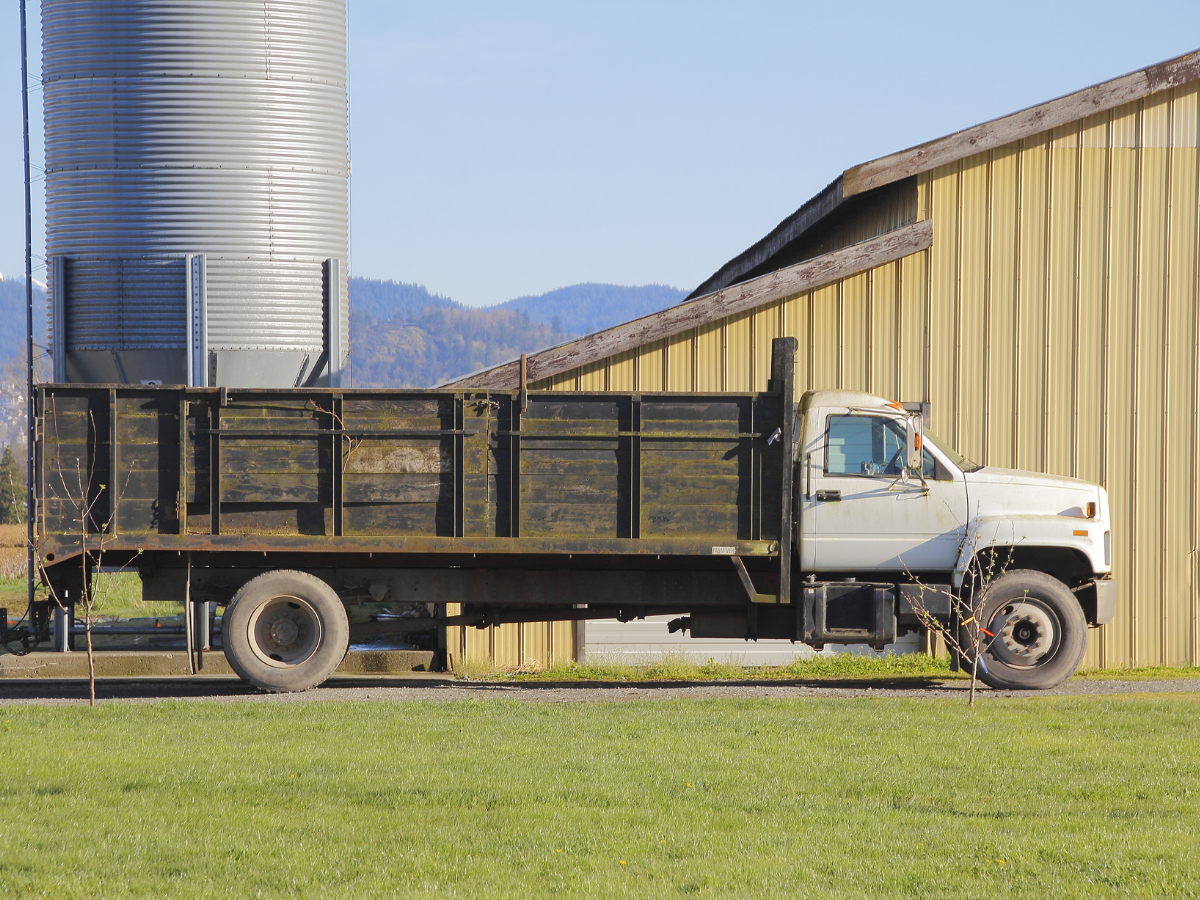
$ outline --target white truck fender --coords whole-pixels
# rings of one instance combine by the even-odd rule
[[[1090,519],[1059,515],[978,516],[968,524],[952,576],[954,587],[960,587],[973,558],[981,551],[993,547],[1051,547],[1071,549],[1087,557],[1093,573],[1102,573],[1110,570],[1104,559],[1104,537],[1106,523]]]

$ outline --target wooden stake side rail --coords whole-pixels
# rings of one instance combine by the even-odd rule
[[[109,548],[215,553],[258,551],[337,553],[496,553],[775,555],[790,530],[791,436],[794,418],[789,353],[776,353],[771,390],[759,393],[687,394],[448,391],[359,391],[339,389],[244,390],[150,386],[43,385],[37,390],[40,553],[48,563],[77,553],[85,530]]]

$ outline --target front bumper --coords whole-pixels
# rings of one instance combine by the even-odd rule
[[[1095,597],[1095,621],[1089,623],[1095,625],[1103,625],[1111,622],[1115,615],[1117,599],[1117,581],[1108,576],[1094,581]]]

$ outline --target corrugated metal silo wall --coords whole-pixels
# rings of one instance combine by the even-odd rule
[[[1112,502],[1114,570],[1121,586],[1116,620],[1092,633],[1085,665],[1199,664],[1197,542],[1200,531],[1200,482],[1196,452],[1200,447],[1200,150],[1199,84],[1190,84],[926,173],[918,179],[918,217],[934,221],[933,248],[813,291],[586,366],[534,385],[558,390],[757,390],[766,388],[772,337],[798,337],[797,390],[838,387],[865,390],[896,399],[932,401],[933,429],[977,462],[1078,476],[1106,485]]]
[[[344,0],[140,0],[136,3],[42,0],[43,69],[46,146],[47,255],[68,257],[68,349],[184,348],[186,344],[184,254],[206,254],[209,345],[214,349],[321,351],[322,345],[322,261],[341,259],[342,298],[348,288],[348,132],[346,74],[346,9]],[[348,333],[348,304],[342,304],[343,335]]]

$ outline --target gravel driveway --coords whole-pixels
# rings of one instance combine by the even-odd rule
[[[148,702],[165,699],[252,703],[303,703],[329,701],[449,701],[499,699],[533,702],[598,702],[682,699],[811,698],[963,698],[970,685],[962,680],[942,681],[862,682],[645,682],[636,684],[559,682],[481,683],[464,682],[438,677],[333,677],[319,689],[297,694],[263,694],[231,678],[105,679],[98,682],[97,693],[101,701]],[[1137,693],[1200,693],[1200,679],[1183,678],[1162,680],[1072,680],[1055,690],[1035,692],[997,691],[981,687],[982,698],[1115,695]],[[29,704],[56,705],[77,703],[87,697],[87,681],[44,679],[6,679],[0,682],[0,704]]]

